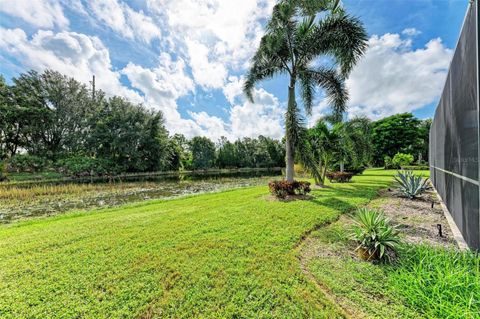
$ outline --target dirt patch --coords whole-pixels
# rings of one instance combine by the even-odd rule
[[[404,240],[408,243],[416,244],[423,243],[440,246],[449,247],[456,246],[453,234],[443,213],[440,203],[433,192],[427,192],[419,198],[413,200],[401,197],[399,193],[395,191],[382,191],[379,198],[380,204],[375,199],[369,206],[376,206],[384,211],[387,216],[391,219],[392,223],[398,226],[401,232],[405,236]],[[440,237],[440,227],[442,232]]]

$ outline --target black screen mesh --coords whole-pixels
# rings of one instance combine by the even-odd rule
[[[430,133],[430,150],[429,157],[431,169],[431,179],[435,187],[445,203],[456,223],[470,247],[474,249],[480,249],[479,180],[479,114],[478,97],[479,85],[477,75],[479,70],[478,55],[478,19],[477,4],[475,0],[469,7],[457,46],[455,51],[442,95],[435,113]]]

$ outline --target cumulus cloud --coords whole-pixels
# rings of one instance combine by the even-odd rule
[[[0,7],[0,11],[21,19],[34,26],[44,28],[52,28],[56,26],[63,29],[68,27],[69,21],[65,16],[61,5],[58,0],[45,0],[41,1],[23,0],[2,0]]]
[[[89,8],[98,20],[99,20],[116,32],[129,39],[138,39],[148,43],[153,39],[161,36],[161,32],[158,26],[154,22],[151,17],[146,15],[141,11],[137,12],[132,9],[125,3],[120,3],[116,0],[95,0],[88,3]]]
[[[263,33],[262,19],[268,17],[276,0],[246,0],[242,1],[204,0],[147,0],[147,6],[153,14],[158,16],[157,20],[165,19],[166,23],[165,27],[180,53],[186,48],[187,56],[196,82],[206,88],[221,88],[228,76],[228,71],[232,69],[236,70],[243,69],[248,65],[248,61],[257,46]]]
[[[223,93],[228,101],[231,103],[229,104],[234,104],[235,100],[242,95],[243,85],[244,80],[243,77],[231,76],[228,78],[228,82],[224,85],[223,89]]]
[[[243,136],[252,137],[256,137],[262,135],[280,139],[283,135],[283,115],[284,111],[280,104],[279,100],[272,94],[262,89],[256,89],[254,92],[254,96],[255,104],[244,100],[243,104],[234,105],[230,112],[231,131],[234,138],[238,138]]]
[[[373,35],[369,41],[369,48],[365,56],[353,70],[347,82],[350,95],[349,107],[349,116],[364,115],[376,119],[401,112],[409,112],[434,102],[439,96],[445,80],[452,54],[452,50],[445,47],[439,38],[430,40],[423,48],[413,49],[411,40],[401,38],[399,34],[387,34],[381,36]]]
[[[133,87],[141,91],[144,95],[146,104],[154,109],[161,110],[165,116],[167,129],[175,133],[181,133],[189,137],[203,133],[202,129],[198,124],[191,120],[187,119],[183,119],[177,110],[177,105],[176,100],[180,97],[194,90],[194,84],[190,77],[185,73],[185,63],[183,59],[173,60],[169,54],[163,53],[160,57],[158,66],[152,69],[147,68],[131,63],[128,64],[121,72],[126,75]]]
[[[128,98],[135,102],[141,102],[143,99],[134,91],[122,85],[120,81],[120,74],[112,70],[111,62],[108,50],[98,38],[74,32],[63,32],[55,33],[51,31],[44,31],[40,30],[29,39],[24,31],[20,29],[8,29],[0,28],[0,47],[1,51],[6,52],[14,56],[22,63],[24,67],[40,71],[47,69],[53,69],[72,77],[87,84],[94,74],[96,78],[97,87],[111,94],[117,94]]]

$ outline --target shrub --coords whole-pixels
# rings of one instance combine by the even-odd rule
[[[356,250],[361,258],[368,260],[375,260],[390,261],[392,255],[395,255],[400,243],[400,239],[399,234],[395,226],[390,225],[389,220],[387,219],[382,211],[378,210],[363,208],[357,210],[354,220],[355,224],[352,231],[352,238],[359,244]]]
[[[19,154],[12,156],[9,160],[8,166],[10,171],[19,172],[38,172],[44,170],[50,163],[49,161],[41,157],[32,155],[24,154]]]
[[[105,159],[101,159],[89,157],[79,156],[75,156],[68,158],[64,159],[57,162],[57,166],[61,172],[71,176],[77,177],[96,176],[100,176],[114,174],[118,172],[118,169],[113,162]]]
[[[419,165],[415,166],[403,166],[402,169],[407,170],[429,170],[430,168],[429,166],[425,165]]]
[[[349,182],[354,175],[353,173],[349,172],[327,172],[326,175],[330,182],[338,182],[342,183]]]
[[[428,179],[424,179],[422,176],[416,175],[411,171],[399,171],[394,178],[399,184],[399,188],[402,193],[408,198],[413,199],[422,194],[428,187]]]
[[[384,159],[384,168],[387,169],[394,169],[399,167],[395,167],[395,166],[392,161],[392,158],[389,156],[385,156]]]
[[[414,159],[413,155],[409,154],[400,153],[396,153],[392,160],[393,165],[397,167],[401,167],[410,165],[414,160]]]
[[[346,164],[344,167],[344,171],[347,172],[352,173],[355,175],[361,174],[365,171],[366,167],[365,165],[356,165]],[[335,163],[330,167],[331,171],[340,171],[340,165],[339,163]]]
[[[301,195],[305,195],[311,192],[310,186],[310,182],[300,181],[286,182],[288,181],[270,181],[269,184],[269,189],[271,194],[279,198],[284,198],[288,195],[294,195],[296,194]]]

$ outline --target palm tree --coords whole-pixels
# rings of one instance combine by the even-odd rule
[[[307,152],[310,152],[310,158],[315,159],[312,161],[308,161],[309,156],[303,156],[300,159],[307,169],[311,171],[317,185],[323,187],[327,169],[334,164],[338,164],[342,173],[346,163],[352,167],[357,168],[363,166],[371,160],[372,153],[370,125],[370,120],[364,117],[357,117],[345,122],[338,122],[327,124],[328,120],[324,119],[320,119],[315,126],[307,130],[307,143],[309,147],[303,149]]]
[[[298,84],[305,111],[307,115],[311,114],[314,97],[317,86],[323,88],[327,99],[333,110],[334,119],[340,120],[345,109],[348,96],[345,86],[344,80],[358,60],[364,53],[367,47],[367,35],[362,23],[357,19],[346,14],[338,5],[339,0],[280,0],[275,6],[270,20],[267,25],[266,31],[254,56],[244,84],[244,91],[248,99],[253,102],[253,91],[256,84],[261,81],[279,75],[285,75],[289,76],[288,95],[288,104],[285,116],[286,138],[286,180],[292,182],[294,178],[294,168],[295,147],[302,143],[303,120],[294,95]],[[326,66],[319,66],[321,57],[327,58],[323,61]]]

